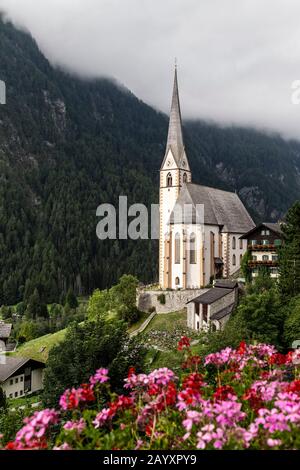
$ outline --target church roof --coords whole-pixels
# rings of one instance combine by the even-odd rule
[[[193,223],[202,222],[203,217],[198,213],[201,218],[197,220],[196,206],[199,205],[199,210],[204,205],[204,225],[216,225],[222,227],[222,231],[226,233],[246,233],[256,226],[255,225],[244,205],[236,193],[221,190],[209,187],[198,185],[191,183],[186,183],[183,187],[179,195],[175,208],[170,217],[170,223]],[[191,205],[191,211],[183,210],[185,205]],[[177,212],[177,211],[179,211],[179,218]]]
[[[175,68],[174,86],[173,91],[171,110],[170,115],[168,137],[167,141],[166,154],[167,155],[170,148],[177,164],[179,164],[182,157],[184,153],[184,148],[182,128],[182,123],[180,103],[178,85],[177,68]]]

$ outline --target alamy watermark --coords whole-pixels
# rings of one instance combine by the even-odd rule
[[[161,216],[163,216],[165,223],[170,223],[176,225],[185,225],[185,227],[191,226],[191,231],[196,224],[198,229],[204,226],[204,204],[197,205],[189,204],[182,205],[176,204],[171,212],[162,215],[159,204],[152,204],[150,210],[143,204],[138,203],[128,206],[128,200],[127,196],[119,196],[119,205],[117,208],[111,204],[103,204],[99,206],[96,213],[97,217],[101,218],[96,229],[97,237],[101,240],[150,240],[158,240],[160,237],[160,228]]]
[[[0,80],[0,105],[5,105],[6,103],[6,85],[4,81]]]

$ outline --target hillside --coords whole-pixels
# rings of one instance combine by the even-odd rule
[[[96,208],[102,203],[117,203],[119,195],[128,195],[129,202],[141,202],[148,205],[158,200],[158,172],[164,152],[168,122],[167,117],[146,105],[127,90],[108,80],[84,81],[53,68],[41,53],[31,36],[0,20],[0,79],[7,82],[7,105],[0,107],[0,304],[12,304],[30,296],[36,286],[47,302],[57,302],[61,293],[72,286],[79,295],[89,294],[94,288],[111,286],[124,273],[133,273],[146,283],[157,279],[157,243],[145,241],[136,242],[118,241],[106,243],[98,241],[95,232],[97,223]],[[256,219],[277,220],[300,194],[300,143],[285,141],[278,136],[266,135],[253,130],[233,128],[228,129],[201,122],[187,122],[185,126],[186,145],[195,181],[227,189],[237,190]]]

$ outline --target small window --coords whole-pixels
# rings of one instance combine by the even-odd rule
[[[167,186],[170,187],[172,186],[172,176],[170,172],[167,176]]]
[[[269,256],[267,255],[263,255],[262,260],[265,261],[269,261]]]
[[[233,267],[234,266],[236,266],[236,255],[233,255],[232,260]]]
[[[270,230],[266,230],[265,235],[269,235],[268,236],[270,235]]]
[[[240,239],[240,249],[243,249],[243,239]]]
[[[23,394],[23,390],[20,391],[20,396],[24,395]]]
[[[22,375],[20,378],[20,382],[23,382],[24,381],[24,377]]]
[[[272,257],[272,261],[277,262],[278,260],[278,255],[273,255]]]
[[[10,385],[13,385],[13,379],[10,379],[10,383],[9,381]]]
[[[240,264],[242,264],[243,256],[244,255],[240,254]]]
[[[252,261],[257,261],[257,256],[253,255],[252,257]]]
[[[265,239],[263,241],[262,239],[262,244],[265,245],[269,245],[269,240]]]
[[[200,328],[200,323],[198,320],[197,323],[196,329],[199,330]]]
[[[275,239],[275,243],[274,241],[275,245],[276,246],[281,246],[282,242],[281,239]]]
[[[13,394],[11,392],[9,395],[10,400],[11,399],[13,398]]]
[[[236,249],[236,237],[233,237],[232,242],[232,249]]]
[[[185,172],[183,175],[183,183],[187,183],[187,175]]]
[[[257,241],[258,240],[251,240],[250,244],[253,246],[258,244]]]
[[[18,384],[19,380],[17,377],[15,380],[15,384]]]
[[[16,399],[18,396],[18,392],[14,392],[16,393],[14,395]]]
[[[175,281],[175,285],[178,286],[180,285],[180,281],[179,277],[176,277]]]

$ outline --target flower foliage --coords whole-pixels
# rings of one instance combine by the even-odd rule
[[[17,434],[15,440],[5,447],[10,450],[51,449],[55,450],[112,449],[237,449],[296,449],[300,447],[300,394],[299,353],[279,354],[273,346],[263,344],[253,345],[242,342],[237,349],[227,348],[202,359],[192,354],[189,339],[182,336],[177,347],[183,356],[183,366],[180,378],[169,368],[156,369],[149,374],[137,374],[134,368],[130,369],[124,384],[124,395],[111,394],[108,369],[99,369],[89,382],[76,389],[66,390],[60,399],[57,410],[43,410],[26,419],[23,427]]]

